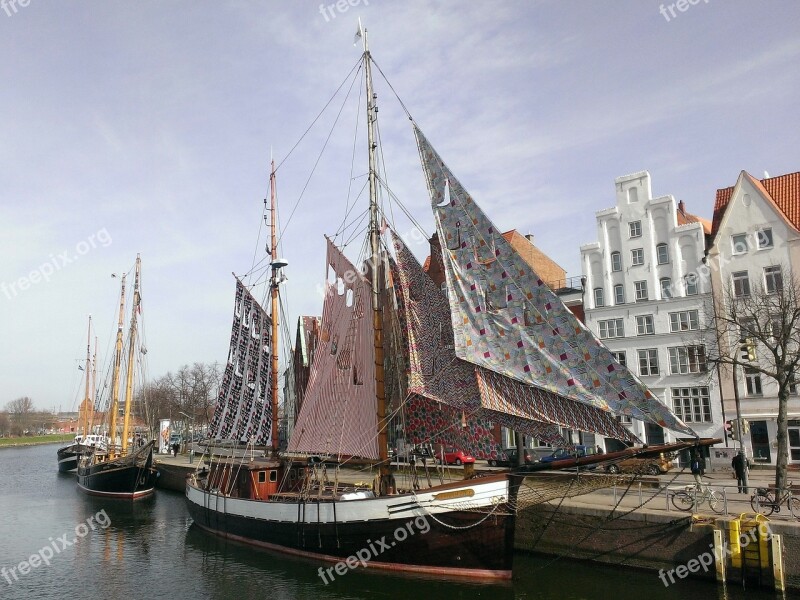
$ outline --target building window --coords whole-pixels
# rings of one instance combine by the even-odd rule
[[[642,233],[641,221],[634,221],[629,223],[629,230],[631,238],[641,237]]]
[[[670,332],[676,332],[692,330],[697,330],[699,327],[699,321],[698,310],[689,310],[683,311],[669,313],[670,321]]]
[[[657,349],[643,349],[638,351],[639,367],[640,375],[644,376],[649,375],[658,375],[659,371]]]
[[[756,231],[756,237],[759,249],[769,248],[773,248],[773,237],[771,228],[766,228]]]
[[[603,288],[594,288],[594,303],[596,308],[603,307],[604,305],[604,299]]]
[[[611,268],[612,272],[618,272],[622,270],[621,253],[617,251],[611,253]]]
[[[732,246],[732,252],[736,255],[741,254],[745,254],[748,249],[747,234],[744,233],[740,234],[735,234],[731,236]]]
[[[654,324],[652,315],[641,315],[636,317],[637,327],[637,335],[654,335]]]
[[[698,295],[697,275],[694,273],[690,273],[684,277],[685,291],[686,296],[694,295]]]
[[[696,346],[674,347],[668,348],[670,363],[670,374],[692,374],[703,373],[707,371],[707,365],[704,346],[698,345]]]
[[[615,305],[620,305],[625,303],[624,291],[624,287],[621,283],[614,286]]]
[[[637,188],[633,187],[632,187],[628,189],[628,202],[630,203],[634,203],[638,202],[638,192]]]
[[[618,415],[616,418],[619,423],[628,425],[632,424],[632,419],[630,416],[626,415]]]
[[[758,396],[762,395],[762,387],[761,376],[757,369],[750,367],[745,367],[744,371],[745,373],[745,378],[747,393],[748,396]]]
[[[674,412],[683,422],[690,423],[711,422],[712,420],[710,405],[709,388],[704,386],[703,387],[681,388],[671,388],[671,392]]]
[[[634,281],[635,294],[635,298],[636,302],[648,300],[647,281]]]
[[[669,261],[668,247],[666,243],[661,243],[656,246],[657,264],[667,264]]]
[[[780,266],[770,266],[764,268],[765,282],[765,288],[768,293],[772,294],[781,292],[783,288],[782,272]]]
[[[623,319],[617,319],[603,320],[599,321],[599,329],[600,339],[619,338],[624,336]]]
[[[643,249],[641,248],[631,249],[632,265],[636,266],[641,265],[644,263]]]
[[[735,297],[746,297],[750,295],[750,287],[748,273],[747,271],[742,271],[740,272],[733,272],[732,277]]]
[[[789,393],[792,395],[797,395],[798,393],[797,382],[796,376],[794,374],[790,376],[789,385],[788,383]]]
[[[625,351],[612,351],[611,353],[613,357],[619,364],[623,366],[627,366],[627,360]]]
[[[661,295],[662,299],[667,300],[672,299],[672,284],[670,278],[661,278],[660,281]]]

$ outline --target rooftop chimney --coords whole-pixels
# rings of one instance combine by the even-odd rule
[[[526,239],[532,244],[534,243],[534,235],[529,233],[525,235]]]
[[[678,204],[678,209],[681,213],[685,214],[685,204],[683,200],[680,200]]]

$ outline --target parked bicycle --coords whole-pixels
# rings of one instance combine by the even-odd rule
[[[713,511],[719,514],[724,513],[724,500],[721,494],[704,485],[695,484],[686,486],[683,490],[676,491],[672,493],[671,498],[672,504],[679,510],[686,511],[690,511],[706,502]]]
[[[756,492],[751,496],[750,504],[754,511],[768,516],[775,512],[779,513],[781,510],[781,505],[785,505],[791,514],[796,519],[800,519],[800,498],[792,494],[792,482],[790,481],[788,487],[781,490],[779,495],[775,488],[757,488]]]

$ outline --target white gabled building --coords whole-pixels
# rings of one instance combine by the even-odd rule
[[[615,179],[616,206],[596,212],[598,241],[581,247],[582,268],[585,279],[585,323],[619,359],[685,422],[702,437],[721,437],[723,425],[719,387],[714,369],[707,368],[700,329],[705,322],[704,309],[710,305],[711,283],[695,275],[704,258],[711,223],[685,212],[684,202],[676,203],[671,195],[652,197],[650,173],[643,171]],[[673,432],[634,420],[630,425],[636,435],[646,443],[656,444],[682,439]],[[607,450],[617,449],[619,442],[606,439]]]
[[[742,170],[735,186],[717,190],[712,229],[713,241],[708,252],[715,297],[718,302],[724,302],[729,285],[734,295],[769,292],[789,280],[790,276],[800,277],[797,267],[800,263],[800,172],[758,180]],[[747,454],[760,464],[775,464],[778,401],[776,381],[744,368],[738,368],[741,416],[749,422],[750,433],[743,436],[743,444]],[[800,398],[797,394],[799,386],[794,386],[789,401],[789,463],[800,464]],[[721,377],[726,419],[736,419],[732,373],[726,369]]]

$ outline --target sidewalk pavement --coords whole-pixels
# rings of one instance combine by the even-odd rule
[[[565,499],[563,505],[590,508],[603,511],[615,511],[649,510],[678,517],[692,514],[691,512],[678,510],[670,501],[669,490],[676,490],[694,484],[694,478],[687,468],[686,470],[673,470],[658,477],[660,488],[656,488],[645,483],[641,485],[635,482],[629,486],[625,484],[610,488],[604,488],[581,496]],[[749,471],[749,488],[747,493],[739,493],[736,479],[730,473],[722,471],[707,474],[702,478],[707,486],[723,495],[724,502],[721,508],[723,515],[737,516],[743,513],[754,513],[749,500],[757,487],[764,487],[774,484],[774,470],[765,470]],[[783,506],[780,512],[775,512],[769,516],[770,520],[800,524],[791,514],[787,507]],[[707,503],[703,503],[693,512],[706,515],[715,515]],[[788,479],[792,481],[791,471]]]

